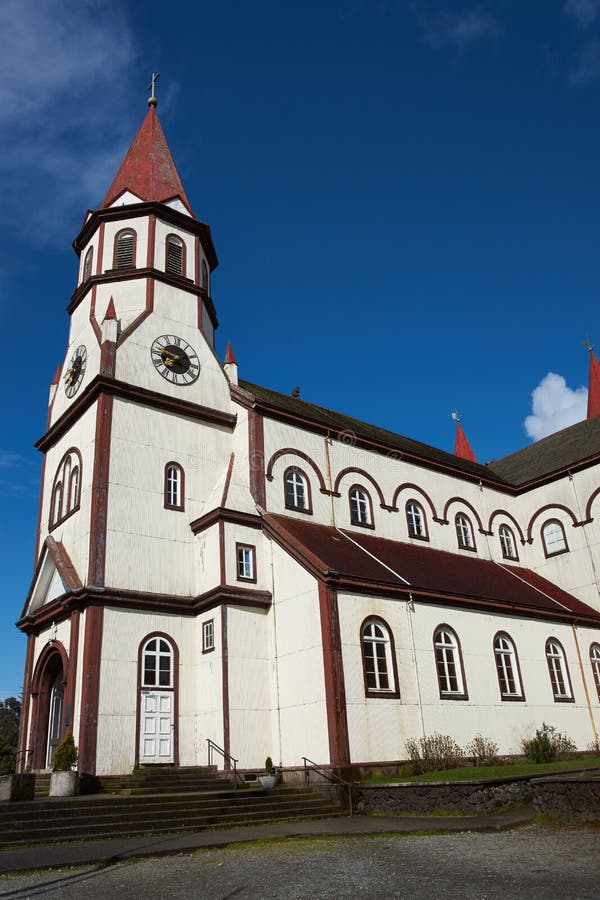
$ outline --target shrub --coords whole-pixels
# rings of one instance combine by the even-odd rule
[[[70,771],[76,763],[78,758],[78,752],[74,742],[73,734],[70,731],[58,745],[55,750],[52,759],[52,767],[54,771]]]
[[[4,737],[0,736],[0,775],[6,775],[14,773],[16,770],[16,748],[9,743]]]
[[[405,747],[412,764],[413,774],[417,775],[426,772],[442,770],[456,767],[464,761],[464,752],[451,736],[437,733],[416,740],[410,739],[405,742]]]
[[[523,752],[530,761],[537,763],[544,763],[566,758],[576,750],[575,744],[566,734],[558,732],[554,726],[543,723],[541,728],[536,730],[534,737],[522,740],[521,744]]]
[[[476,734],[474,738],[466,745],[466,756],[471,757],[474,766],[495,765],[498,760],[498,745],[492,740],[480,734]]]
[[[274,767],[273,765],[272,758],[268,755],[265,761],[265,770],[267,775],[273,775],[274,771]]]

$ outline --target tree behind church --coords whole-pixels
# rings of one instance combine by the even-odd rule
[[[21,701],[14,697],[10,697],[0,702],[0,775],[9,774],[15,771],[16,755],[21,707]]]

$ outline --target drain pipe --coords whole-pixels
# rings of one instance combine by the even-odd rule
[[[586,699],[586,702],[594,736],[594,743],[597,748],[599,745],[599,739],[593,712],[592,706],[585,675],[578,637],[576,624],[572,623],[572,629],[576,647],[579,665]]]

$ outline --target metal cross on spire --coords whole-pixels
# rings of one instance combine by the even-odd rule
[[[161,73],[152,73],[151,81],[148,87],[148,91],[151,91],[151,95],[148,99],[148,105],[156,107],[158,102],[155,93],[155,83]]]

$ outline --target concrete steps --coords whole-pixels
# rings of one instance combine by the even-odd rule
[[[55,798],[37,799],[29,802],[0,804],[0,846],[6,848],[60,841],[80,841],[98,838],[195,831],[291,819],[332,817],[342,813],[340,807],[308,789],[282,785],[268,792],[259,787],[242,787],[235,791],[229,781],[199,773],[196,781],[186,773],[164,773],[144,773],[117,780],[100,779],[102,793],[71,798]],[[202,782],[201,790],[180,790],[181,785]]]

